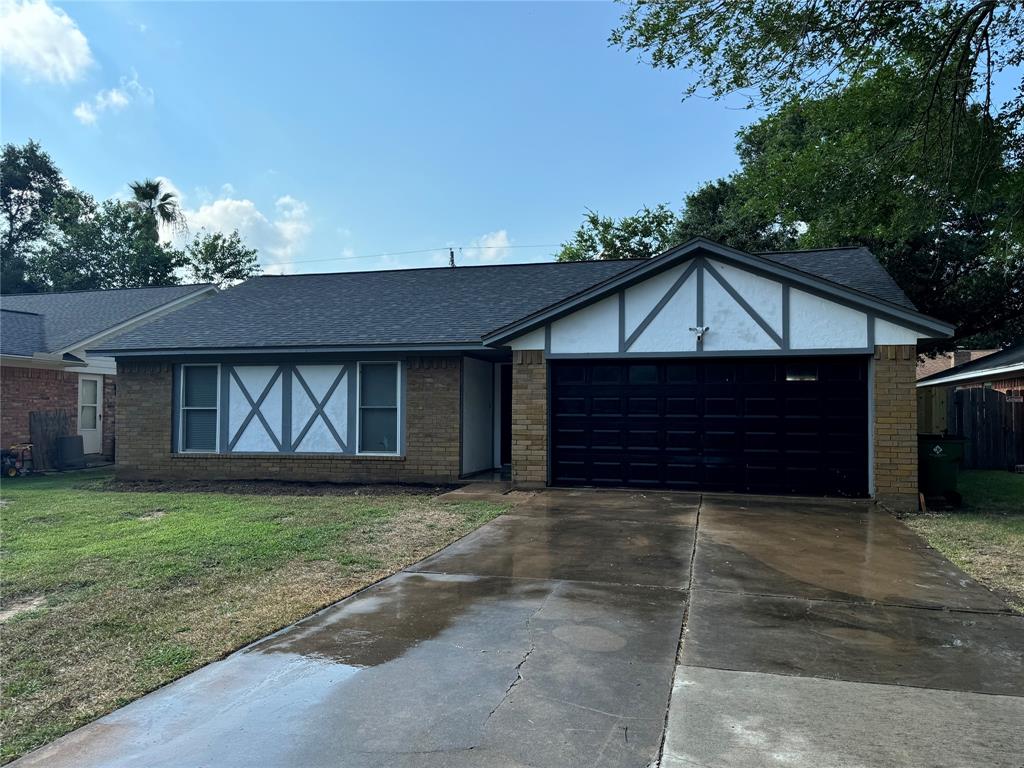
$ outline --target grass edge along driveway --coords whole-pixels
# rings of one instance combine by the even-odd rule
[[[962,510],[902,516],[903,521],[961,569],[1002,595],[1016,612],[1024,613],[1024,475],[1005,471],[971,470],[960,473],[958,486],[964,501]]]
[[[500,506],[478,501],[443,503],[421,489],[375,493],[373,488],[304,496],[265,486],[252,493],[180,492],[125,492],[105,472],[7,480],[0,491],[2,524],[0,571],[0,608],[7,615],[0,626],[2,764],[425,557],[503,512]]]

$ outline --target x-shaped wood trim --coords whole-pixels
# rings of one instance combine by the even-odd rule
[[[321,401],[315,396],[296,366],[293,369],[295,378],[300,384],[314,406],[314,411],[296,438],[292,440],[291,450],[296,450],[318,417],[322,417],[322,421],[330,432],[342,451],[347,451],[347,446],[345,442],[340,436],[324,410],[337,388],[348,372],[349,366],[343,365]]]
[[[256,400],[254,400],[233,366],[230,371],[240,390],[250,405],[250,411],[229,443],[228,450],[232,451],[253,418],[258,418],[279,452],[282,448],[282,444],[260,410],[263,403],[276,382],[282,375],[282,368],[278,367]]]
[[[747,313],[781,349],[783,345],[782,336],[773,329],[767,322],[735,289],[718,271],[710,262],[705,262],[705,269],[719,284]]]
[[[644,318],[637,327],[626,339],[624,345],[624,350],[628,352],[630,348],[656,317],[681,288],[700,263],[701,258],[694,258],[686,268],[648,314]]]

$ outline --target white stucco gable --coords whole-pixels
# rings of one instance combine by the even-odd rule
[[[742,254],[748,262],[700,249],[671,260],[663,256],[626,275],[620,285],[602,286],[593,295],[574,300],[575,305],[552,308],[549,316],[536,318],[517,334],[507,335],[499,342],[515,349],[544,350],[550,357],[594,355],[615,356],[688,356],[842,354],[868,353],[877,344],[915,344],[918,339],[947,335],[951,328],[919,313],[864,296],[817,278],[805,279],[802,274],[776,265],[761,268],[758,257]]]

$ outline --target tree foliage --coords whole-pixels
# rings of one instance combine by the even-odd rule
[[[768,108],[776,108],[795,99],[817,99],[837,94],[853,81],[872,77],[896,63],[913,62],[916,76],[906,95],[911,124],[919,136],[929,136],[935,130],[955,140],[973,103],[980,103],[984,117],[1014,127],[1011,141],[1019,154],[1024,150],[1024,80],[1017,78],[1013,95],[1000,105],[993,104],[993,85],[1001,72],[1013,78],[1024,61],[1024,8],[1020,3],[997,0],[937,0],[930,2],[879,2],[875,0],[796,0],[782,3],[771,0],[625,0],[626,9],[610,42],[645,55],[655,68],[683,68],[693,74],[685,93],[709,92],[714,98],[739,93]]]
[[[160,236],[161,226],[183,235],[184,220],[176,195],[157,180],[132,183],[133,199],[99,201],[70,185],[48,155],[32,140],[23,145],[4,145],[0,170],[0,257],[0,291],[5,293],[104,289],[176,284],[182,277],[225,285],[259,274],[256,250],[246,247],[237,231],[229,235],[202,232],[180,250]]]
[[[0,267],[0,284],[7,286],[34,288],[32,284],[26,284],[25,270],[34,248],[44,233],[58,202],[68,191],[68,186],[50,157],[43,151],[38,143],[30,140],[22,147],[6,144],[0,156]]]
[[[169,228],[175,232],[187,231],[187,226],[176,195],[173,191],[167,190],[160,180],[147,179],[130,183],[129,187],[132,192],[134,201],[137,206],[146,225],[150,239],[154,242],[160,242],[160,226]]]
[[[237,230],[228,235],[218,232],[209,233],[201,232],[186,248],[183,260],[189,282],[214,283],[222,287],[236,283],[258,275],[260,271],[256,249],[246,247]]]
[[[853,82],[837,94],[815,99],[796,99],[741,131],[737,149],[742,169],[731,177],[708,184],[687,197],[679,215],[662,205],[625,218],[627,232],[650,231],[659,235],[643,241],[649,249],[620,249],[615,220],[588,215],[579,232],[563,248],[559,258],[614,258],[652,255],[698,234],[747,251],[863,245],[870,247],[921,311],[956,324],[958,341],[979,335],[1005,343],[1020,337],[1024,306],[1024,171],[1007,160],[1013,130],[989,121],[980,105],[969,108],[951,161],[939,144],[931,144],[903,119],[907,107],[906,92],[916,88],[915,72],[890,68]],[[893,155],[884,150],[895,141],[914,149]],[[928,150],[937,160],[921,165],[915,158]],[[650,211],[663,213],[652,223]]]

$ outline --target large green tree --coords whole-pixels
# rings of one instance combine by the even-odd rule
[[[161,181],[148,178],[142,181],[133,182],[129,184],[135,203],[139,209],[146,224],[150,238],[155,242],[160,242],[160,227],[170,228],[174,233],[187,230],[185,219],[176,193],[166,188],[165,184]]]
[[[187,278],[228,285],[259,273],[256,250],[247,247],[237,232],[228,235],[202,232],[180,250],[160,236],[162,227],[183,235],[185,223],[176,194],[159,181],[147,180],[130,184],[134,196],[131,201],[109,200],[98,202],[66,181],[57,166],[35,141],[23,145],[5,144],[0,169],[0,255],[2,259],[1,292],[86,290],[176,284],[183,273]]]
[[[772,110],[796,99],[816,99],[836,95],[855,80],[873,77],[898,62],[913,60],[915,76],[904,94],[908,100],[903,111],[918,136],[956,141],[962,129],[971,130],[966,114],[979,104],[985,118],[1011,126],[1010,142],[1019,161],[1024,150],[1024,80],[1019,76],[1024,57],[1024,4],[1005,0],[913,0],[905,2],[850,0],[623,0],[625,8],[619,27],[612,32],[610,42],[645,57],[654,67],[687,71],[686,95],[705,93],[715,97],[737,94]],[[1011,90],[998,104],[992,94],[1002,86]]]
[[[69,191],[69,187],[48,154],[43,151],[37,142],[30,140],[24,145],[5,144],[0,155],[0,292],[12,293],[36,290],[41,287],[26,279],[25,273],[28,263],[51,222],[56,208]]]
[[[651,231],[658,235],[643,242],[648,249],[619,249],[615,236],[620,224],[611,219],[588,219],[558,255],[564,259],[648,256],[699,234],[748,251],[794,248],[814,248],[861,244],[873,249],[920,310],[958,325],[957,340],[980,336],[1005,343],[1020,337],[1024,305],[1024,173],[1008,159],[1013,130],[989,119],[978,105],[968,110],[958,131],[957,150],[952,157],[903,119],[908,105],[905,92],[916,88],[915,71],[890,68],[851,82],[837,94],[816,99],[796,99],[741,132],[738,148],[742,169],[731,178],[703,186],[688,198],[678,216],[662,206],[626,218],[626,231]],[[919,158],[931,154],[934,162],[921,165]],[[906,151],[888,151],[895,142]],[[656,222],[649,212],[660,211]]]
[[[200,232],[185,249],[182,260],[188,282],[205,283],[214,283],[221,287],[229,286],[260,274],[257,250],[246,246],[236,229],[229,236],[219,232]]]

